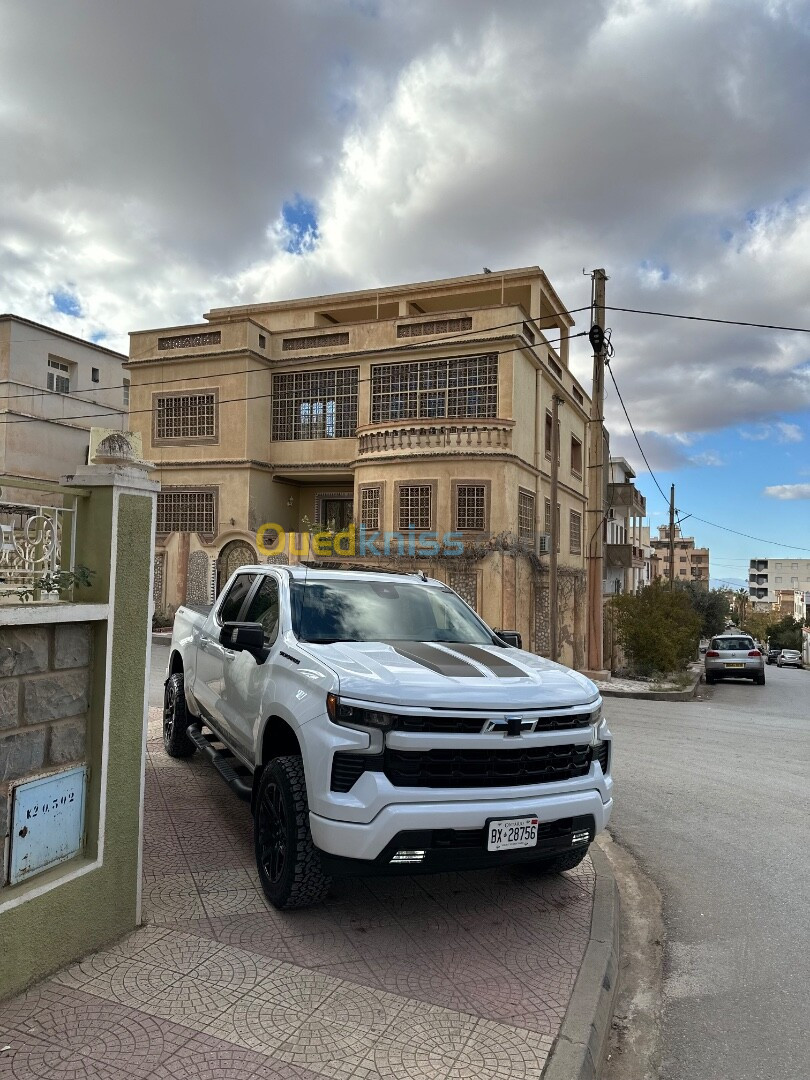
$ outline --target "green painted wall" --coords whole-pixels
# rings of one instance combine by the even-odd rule
[[[114,941],[135,926],[144,694],[151,562],[152,496],[121,494],[119,501],[117,548],[117,581],[112,634],[109,749],[104,866],[0,915],[0,999],[11,996],[37,980]],[[97,632],[90,724],[89,755],[91,775],[87,817],[89,842],[86,858],[95,856],[94,841],[97,831],[106,636],[106,627],[101,623]],[[108,580],[109,566],[95,561],[110,547],[112,502],[109,489],[101,489],[90,498],[100,512],[87,515],[95,523],[88,547],[77,542],[77,559],[99,572],[94,584]],[[61,875],[77,860],[34,878],[22,888],[31,889]],[[15,893],[14,888],[3,890],[2,901]],[[97,593],[92,600],[107,599]]]

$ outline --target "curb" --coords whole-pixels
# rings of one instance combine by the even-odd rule
[[[629,698],[654,701],[687,701],[693,699],[702,680],[702,672],[694,673],[692,686],[684,690],[670,691],[616,690],[604,685],[599,687],[601,697],[610,697]]]
[[[590,937],[561,1028],[542,1075],[543,1080],[597,1080],[607,1052],[619,971],[619,894],[613,871],[605,854],[596,844],[592,844],[589,852],[596,874]]]
[[[167,633],[163,633],[152,631],[151,638],[152,644],[164,645],[166,646],[170,645],[172,635],[171,631]]]

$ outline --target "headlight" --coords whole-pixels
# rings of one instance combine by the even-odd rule
[[[596,709],[590,714],[589,723],[595,727],[598,726],[602,719],[603,709],[602,703],[600,703]]]
[[[392,728],[396,718],[394,714],[386,713],[381,711],[358,707],[341,702],[340,698],[335,693],[328,693],[326,700],[327,712],[331,721],[345,726],[369,728],[377,730],[386,731]]]

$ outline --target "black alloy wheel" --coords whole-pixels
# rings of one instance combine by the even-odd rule
[[[187,729],[190,722],[186,707],[183,674],[175,673],[168,678],[164,690],[163,727],[163,742],[167,755],[176,758],[188,758],[195,752],[194,743],[188,738]]]
[[[308,907],[325,899],[332,881],[323,871],[319,852],[312,841],[303,762],[299,756],[288,755],[275,758],[263,770],[258,780],[254,816],[254,839],[256,863],[263,890],[268,900],[280,910]]]

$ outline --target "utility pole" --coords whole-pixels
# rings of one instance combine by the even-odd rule
[[[560,523],[557,512],[560,440],[559,427],[559,407],[563,400],[556,392],[552,399],[552,446],[550,492],[551,510],[551,524],[549,562],[549,595],[550,645],[551,659],[556,662],[558,658],[559,634],[559,619],[557,581],[558,553],[560,542]]]
[[[675,485],[671,484],[671,490],[669,520],[669,544],[670,566],[670,576],[669,587],[671,591],[674,587],[675,567],[674,561],[675,543]]]
[[[607,277],[603,268],[592,271],[591,332],[589,336],[593,347],[593,379],[588,447],[588,527],[589,531],[588,560],[588,625],[587,658],[588,670],[598,677],[603,677],[603,588],[605,497],[606,490],[603,419],[604,415],[604,379],[605,359],[604,336],[605,314],[605,285]]]

